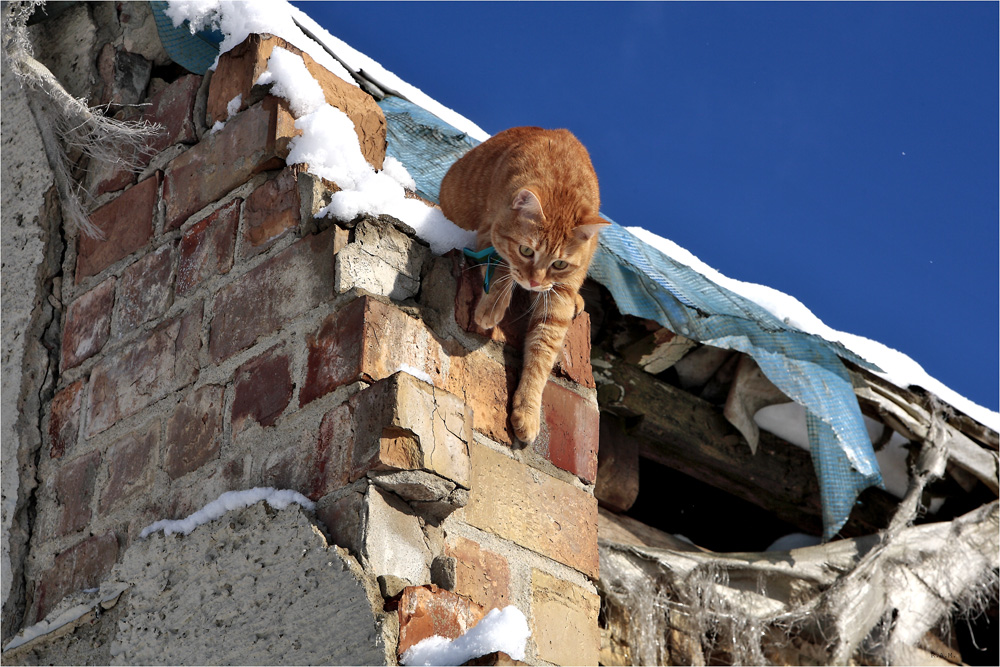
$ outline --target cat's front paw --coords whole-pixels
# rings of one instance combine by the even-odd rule
[[[540,428],[540,405],[526,400],[525,401],[519,392],[515,397],[513,409],[511,415],[511,421],[516,437],[527,445],[533,443],[538,436]]]
[[[475,324],[483,330],[488,331],[497,326],[503,318],[505,311],[497,301],[487,298],[483,298],[477,305],[474,315]]]

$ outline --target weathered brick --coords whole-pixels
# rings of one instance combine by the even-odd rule
[[[559,665],[597,665],[600,648],[600,629],[598,623],[600,599],[597,593],[589,591],[575,584],[558,578],[533,568],[531,579],[531,635],[540,659]]]
[[[137,261],[123,271],[118,284],[118,314],[116,328],[116,335],[123,335],[141,324],[158,318],[166,312],[172,301],[173,265],[173,244],[167,244]]]
[[[150,101],[149,107],[144,111],[142,119],[162,125],[165,130],[156,136],[149,144],[149,152],[154,155],[177,143],[191,144],[197,140],[193,112],[195,102],[203,77],[198,75],[185,74],[157,93]]]
[[[472,482],[469,503],[463,510],[466,523],[514,542],[524,547],[565,564],[595,579],[598,574],[597,528],[597,503],[592,495],[569,484],[537,472],[506,456],[477,443],[470,443],[472,466]]]
[[[479,604],[487,611],[494,608],[503,608],[510,604],[510,570],[508,562],[503,556],[481,548],[479,544],[463,537],[457,537],[446,544],[445,554],[455,559],[455,583],[454,592],[468,597]]]
[[[224,387],[213,385],[206,385],[188,394],[167,421],[165,449],[165,469],[171,479],[176,479],[199,468],[209,461],[218,457],[221,446],[223,426],[222,413],[224,397]]]
[[[353,439],[353,422],[348,405],[345,403],[326,413],[323,417],[318,430],[307,427],[302,429],[302,435],[292,444],[271,454],[264,465],[264,483],[272,487],[295,489],[315,501],[347,484],[350,470],[350,456]]]
[[[333,294],[333,260],[335,236],[331,229],[304,238],[252,270],[218,293],[214,302],[209,347],[213,359],[218,362],[252,345],[258,338],[274,331],[290,320],[331,298]]]
[[[159,445],[160,435],[160,420],[155,420],[143,428],[128,434],[116,442],[109,448],[107,456],[108,474],[100,499],[99,510],[101,514],[106,514],[123,501],[147,490],[150,475],[152,470],[151,465]]]
[[[242,430],[246,417],[251,417],[263,427],[272,426],[291,400],[293,385],[289,369],[290,357],[276,346],[243,364],[236,372],[234,386],[234,399],[232,409],[232,423],[234,431]]]
[[[82,399],[83,380],[78,380],[56,393],[50,404],[50,418],[48,428],[50,443],[49,454],[51,458],[60,458],[73,447],[77,440],[79,429],[79,418]]]
[[[218,66],[210,84],[207,110],[210,124],[220,120],[227,120],[229,102],[240,94],[245,105],[250,98],[250,90],[259,77],[267,68],[267,61],[276,45],[302,57],[307,69],[322,87],[328,104],[345,112],[354,124],[362,153],[370,164],[377,169],[382,168],[386,145],[386,123],[384,115],[372,97],[356,86],[345,81],[314,61],[312,57],[281,39],[270,35],[255,34],[220,57]]]
[[[412,646],[429,637],[436,636],[454,639],[460,636],[476,625],[484,617],[484,609],[480,605],[465,597],[440,588],[432,584],[420,586],[409,586],[403,589],[398,605],[399,625],[399,637],[398,654],[401,655]]]
[[[277,176],[255,189],[247,198],[244,210],[244,219],[243,238],[246,244],[242,254],[247,257],[256,255],[264,251],[285,235],[299,227],[301,207],[296,171],[290,167],[285,169]]]
[[[241,200],[236,198],[193,226],[182,237],[180,243],[180,255],[176,291],[179,296],[185,295],[206,279],[214,275],[227,273],[233,266],[233,254]]]
[[[471,439],[472,414],[458,397],[419,380],[406,373],[397,373],[378,382],[351,398],[355,422],[354,431],[352,481],[371,470],[427,470],[468,489],[470,481],[468,443]]]
[[[260,103],[231,119],[221,131],[207,136],[200,142],[170,162],[164,180],[163,196],[166,206],[166,229],[171,230],[180,227],[188,217],[247,181],[255,174],[282,166],[288,151],[289,139],[300,132],[294,128],[294,120],[283,103],[276,98],[268,97]]]
[[[81,233],[78,239],[78,250],[76,272],[76,282],[99,273],[112,264],[144,246],[153,235],[153,223],[160,183],[160,171],[154,176],[146,179],[121,193],[118,197],[94,211],[90,216],[90,220],[104,235],[104,239],[95,239]]]
[[[527,291],[515,288],[508,313],[497,327],[487,332],[476,325],[473,316],[477,305],[483,294],[483,285],[481,271],[471,267],[456,254],[452,256],[453,275],[457,283],[455,299],[455,316],[457,324],[467,331],[506,343],[520,355],[530,320],[529,313],[533,298]],[[566,335],[561,353],[556,362],[554,369],[555,374],[590,388],[595,387],[590,359],[590,315],[583,311],[572,321]]]
[[[91,373],[87,428],[87,436],[90,437],[105,430],[121,419],[131,415],[178,388],[194,381],[199,373],[198,355],[201,345],[202,304],[198,303],[182,315],[165,322],[144,336],[101,360]]]
[[[544,424],[541,434],[532,446],[556,466],[574,474],[587,483],[592,483],[596,480],[598,443],[600,416],[597,406],[576,393],[551,381],[546,384],[542,398],[542,409]]]
[[[101,458],[100,452],[95,451],[63,464],[56,475],[54,487],[57,500],[61,508],[59,523],[56,531],[57,535],[64,535],[84,528],[92,517],[91,506],[94,490],[94,485]]]
[[[103,577],[108,573],[118,557],[118,542],[114,533],[110,531],[99,535],[88,538],[56,555],[54,566],[40,577],[36,597],[35,622],[42,620],[51,609],[68,593],[97,586]]]
[[[110,337],[111,319],[113,309],[116,280],[112,277],[81,296],[68,307],[63,332],[63,340],[61,350],[61,369],[66,370],[75,366],[100,351]]]
[[[359,380],[370,382],[385,378],[401,369],[426,373],[434,385],[456,395],[473,408],[473,427],[492,439],[510,443],[511,439],[507,426],[510,401],[516,379],[516,370],[492,360],[481,350],[467,352],[453,341],[442,341],[421,321],[404,313],[397,308],[368,297],[361,297],[329,316],[315,334],[307,337],[308,359],[306,382],[300,391],[300,404],[304,405],[342,385]]]
[[[360,288],[372,294],[384,296],[399,301],[415,296],[420,290],[420,279],[424,262],[429,255],[427,248],[401,231],[388,219],[367,217],[355,226],[353,242],[338,253],[336,263],[335,291],[342,293],[354,288]]]

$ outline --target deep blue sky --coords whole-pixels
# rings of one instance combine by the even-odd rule
[[[570,128],[589,149],[600,180],[603,210],[620,224],[641,226],[673,240],[729,277],[765,284],[796,297],[830,326],[877,340],[910,355],[934,376],[971,399],[996,411],[1000,402],[998,183],[998,3],[958,3],[331,3],[297,3],[329,31],[492,134],[517,124]]]

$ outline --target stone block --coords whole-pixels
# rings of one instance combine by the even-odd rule
[[[147,243],[153,234],[153,222],[159,194],[160,176],[159,172],[122,192],[118,197],[95,210],[90,216],[90,221],[104,234],[102,239],[91,238],[81,232],[78,238],[78,248],[76,272],[76,282],[99,273],[112,264],[136,251]]]
[[[246,257],[257,255],[272,246],[276,241],[299,227],[301,210],[298,181],[295,168],[286,168],[276,177],[266,182],[257,188],[247,197],[244,209],[243,246],[242,255]]]
[[[506,558],[494,552],[484,549],[477,543],[462,536],[447,540],[444,552],[454,560],[454,593],[466,596],[479,604],[487,611],[496,608],[502,609],[511,603],[510,586],[510,568]]]
[[[192,215],[247,181],[257,173],[283,166],[290,139],[300,132],[294,128],[294,120],[284,103],[273,97],[267,97],[260,103],[231,119],[220,132],[205,136],[203,140],[170,162],[164,178],[163,198],[166,206],[166,230],[177,229]],[[217,71],[213,79],[220,77]]]
[[[34,622],[43,619],[53,607],[69,593],[97,586],[114,564],[118,556],[118,541],[112,530],[100,535],[90,537],[56,555],[53,566],[38,578],[39,583],[36,592]]]
[[[251,346],[259,337],[272,333],[288,321],[333,297],[333,262],[335,234],[331,229],[318,234],[306,237],[256,267],[220,291],[214,301],[209,347],[213,360],[217,362]]]
[[[481,620],[485,613],[483,608],[471,600],[430,584],[422,586],[411,586],[404,588],[398,604],[399,624],[399,637],[398,654],[402,655],[407,650],[424,639],[434,636],[454,639],[464,634]]]
[[[236,371],[234,383],[234,397],[231,419],[234,431],[242,430],[245,419],[250,417],[263,427],[272,426],[290,402],[294,385],[289,370],[290,359],[280,346],[271,349],[245,363]]]
[[[98,286],[82,295],[71,304],[67,310],[61,349],[61,367],[64,371],[78,365],[101,350],[110,337],[110,332],[116,282],[115,277],[110,277]]]
[[[173,244],[167,244],[135,262],[123,271],[118,283],[118,309],[115,330],[116,336],[122,336],[144,323],[160,318],[172,304],[173,264]]]
[[[589,591],[577,585],[550,575],[538,569],[533,569],[531,579],[531,637],[535,644],[538,658],[559,665],[597,665],[600,648],[600,629],[598,625],[598,615],[600,608],[600,598],[596,592]]]
[[[224,399],[224,387],[216,385],[206,385],[188,394],[179,404],[167,422],[165,449],[165,469],[171,479],[176,479],[199,468],[218,457],[221,448],[223,433],[223,423],[222,414]]]
[[[336,263],[335,289],[339,294],[355,288],[396,300],[402,300],[416,295],[420,290],[420,278],[422,267],[429,254],[429,250],[384,219],[366,218],[354,229],[354,240],[338,253]]]
[[[162,324],[144,336],[98,362],[91,374],[86,436],[90,437],[107,429],[121,419],[136,413],[148,405],[196,379],[199,369],[198,355],[201,345],[202,304],[198,303],[185,313]]]
[[[187,294],[209,277],[227,273],[232,268],[237,225],[238,225],[241,199],[234,199],[186,231],[180,242],[180,255],[176,290],[179,297]]]
[[[228,115],[227,105],[238,95],[242,95],[244,105],[251,98],[250,91],[259,77],[267,68],[267,61],[276,45],[302,57],[307,69],[319,83],[323,90],[328,104],[343,111],[353,121],[361,150],[367,161],[376,169],[381,169],[385,155],[387,126],[384,115],[372,97],[353,84],[345,81],[314,61],[312,57],[281,39],[270,35],[255,34],[220,57],[217,69],[210,84],[207,110],[209,126],[219,120],[225,121]]]
[[[148,486],[152,469],[151,464],[155,460],[160,440],[160,420],[155,420],[144,428],[126,435],[111,446],[106,457],[108,473],[100,499],[99,511],[103,515],[109,512],[122,502],[135,495],[148,490]]]
[[[64,464],[56,474],[54,487],[56,498],[61,508],[61,512],[56,534],[63,535],[83,529],[90,521],[92,515],[91,504],[94,492],[94,485],[101,459],[100,452],[94,451]]]
[[[538,472],[511,458],[477,443],[470,443],[472,480],[469,503],[463,510],[465,521],[473,526],[512,541],[535,552],[569,566],[592,578],[598,577],[597,522],[597,503],[592,495],[567,483]]]
[[[79,429],[79,420],[82,398],[83,380],[78,380],[56,393],[50,404],[50,417],[48,427],[50,446],[49,452],[50,458],[59,458],[72,449],[77,440]]]
[[[364,498],[363,513],[363,535],[360,541],[362,556],[369,562],[370,571],[376,575],[393,575],[414,584],[424,583],[430,580],[429,566],[432,558],[418,518],[401,500],[375,486],[369,486]]]
[[[357,478],[372,470],[421,470],[433,473],[462,487],[470,488],[470,469],[468,443],[472,438],[472,416],[463,401],[456,396],[417,379],[407,373],[397,373],[352,397],[355,426],[352,478]],[[437,498],[427,497],[413,500],[431,500]]]

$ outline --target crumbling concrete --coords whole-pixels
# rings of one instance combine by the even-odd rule
[[[345,550],[329,544],[306,511],[294,505],[277,512],[262,502],[199,527],[187,536],[155,534],[133,544],[97,590],[86,593],[97,613],[85,613],[61,629],[33,639],[4,653],[4,664],[233,664],[386,664],[395,645],[395,616],[383,614],[378,586]],[[49,617],[81,603],[80,595],[67,598]],[[106,606],[112,613],[98,613]]]

